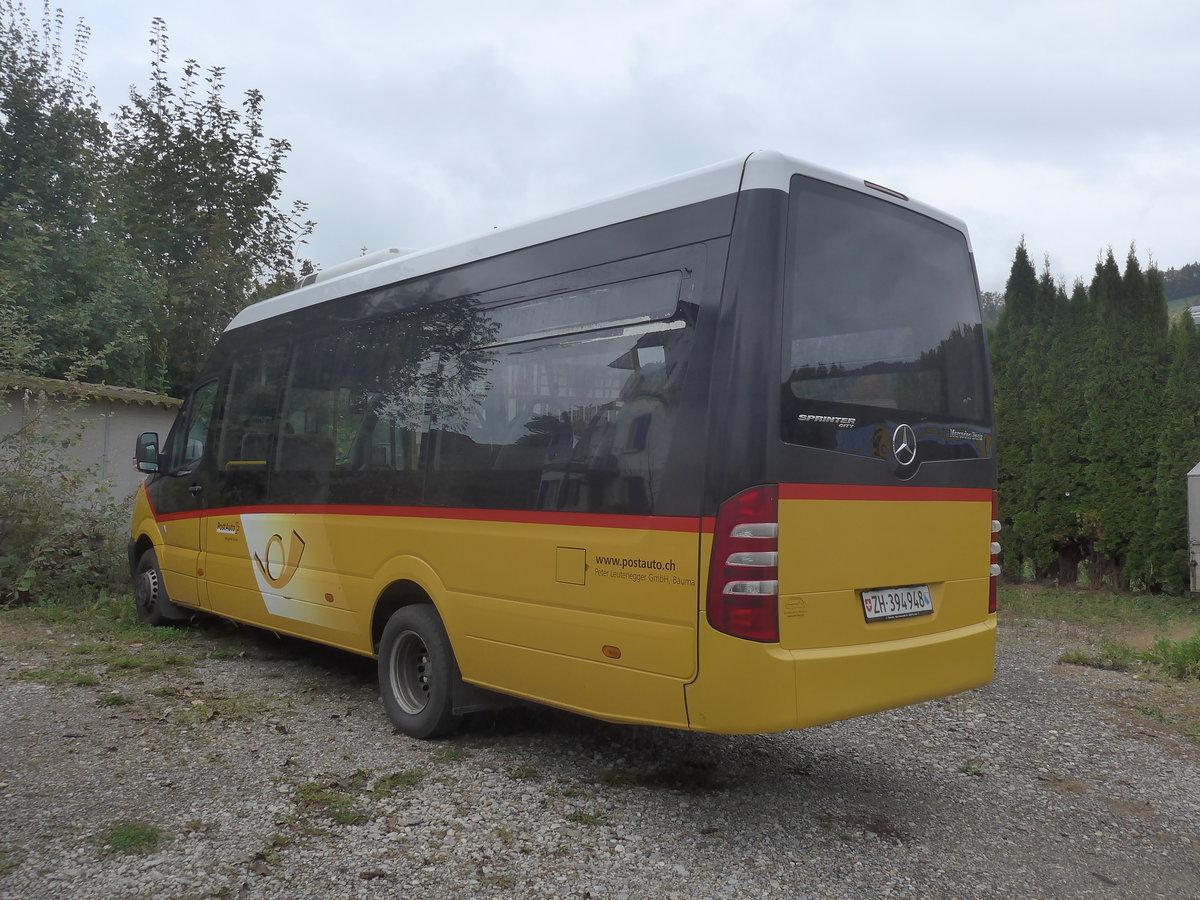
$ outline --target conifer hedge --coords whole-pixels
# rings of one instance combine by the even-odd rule
[[[1045,269],[1039,278],[1023,242],[1017,248],[990,346],[995,377],[999,491],[1005,534],[1002,564],[1008,578],[1054,579],[1071,585],[1084,578],[1090,586],[1182,593],[1188,589],[1186,472],[1200,460],[1200,333],[1187,313],[1169,322],[1162,276],[1154,267],[1143,270],[1132,248],[1122,271],[1110,250],[1097,267],[1089,286],[1078,280],[1069,295]]]

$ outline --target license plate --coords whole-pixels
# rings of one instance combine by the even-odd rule
[[[867,622],[890,620],[921,615],[931,614],[933,610],[931,593],[927,584],[862,591],[862,602]]]

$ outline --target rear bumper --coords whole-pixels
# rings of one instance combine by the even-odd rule
[[[699,678],[687,687],[689,722],[692,729],[725,733],[764,733],[802,728],[951,695],[989,683],[994,675],[996,616],[992,614],[980,623],[935,634],[864,645],[803,650],[782,650],[776,645],[754,644],[714,632],[702,624]]]

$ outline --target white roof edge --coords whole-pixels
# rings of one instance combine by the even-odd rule
[[[736,193],[739,189],[772,188],[787,191],[793,174],[803,174],[886,199],[893,199],[867,188],[864,181],[771,151],[759,151],[591,203],[435,248],[404,254],[261,301],[240,311],[226,327],[228,331],[323,302],[404,281],[460,265],[678,207]],[[962,221],[912,200],[904,205],[967,232]]]

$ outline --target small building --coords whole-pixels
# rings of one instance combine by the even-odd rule
[[[137,471],[131,460],[137,435],[148,430],[165,436],[182,401],[163,395],[136,389],[58,380],[10,373],[0,375],[0,439],[15,434],[33,422],[38,429],[55,428],[72,441],[65,450],[89,474],[88,483],[93,486],[107,483],[115,498],[131,496],[145,476]]]

